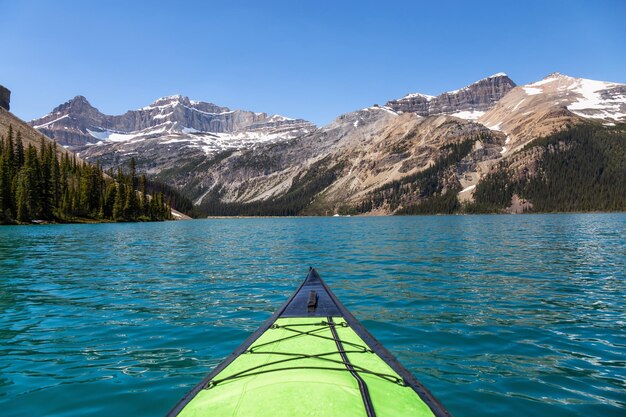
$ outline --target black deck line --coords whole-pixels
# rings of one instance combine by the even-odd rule
[[[433,396],[427,388],[423,385],[370,333],[363,326],[338,299],[320,277],[322,285],[339,309],[343,317],[350,326],[370,348],[374,352],[380,357],[396,372],[401,376],[404,380],[432,410],[436,417],[452,417],[445,407]]]
[[[310,268],[307,277],[287,301],[231,354],[215,368],[198,384],[189,391],[168,413],[167,417],[177,416],[188,403],[218,374],[244,352],[280,317],[314,317],[341,316],[368,346],[374,352],[386,362],[418,395],[431,409],[436,417],[451,417],[451,415],[439,401],[379,342],[372,336],[338,299],[321,278],[314,268]],[[317,306],[314,312],[308,312],[308,289],[317,291],[318,301]]]
[[[327,319],[330,325],[329,327],[334,340],[343,362],[350,373],[357,381],[366,413],[368,417],[376,417],[376,415],[366,382],[362,378],[354,368],[348,358],[344,350],[343,345],[333,324],[333,319],[329,316]]]

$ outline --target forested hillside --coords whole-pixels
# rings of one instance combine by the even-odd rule
[[[124,174],[120,169],[115,176],[105,174],[100,166],[84,163],[68,153],[59,153],[55,142],[49,141],[42,137],[38,148],[31,143],[24,147],[20,130],[15,134],[11,125],[5,136],[0,137],[0,223],[4,224],[46,221],[54,222],[97,221],[153,221],[169,219],[172,215],[161,191],[148,194],[145,177],[137,178],[133,168],[129,174]]]
[[[517,158],[512,158],[504,162],[478,184],[474,195],[475,203],[466,209],[472,212],[498,212],[508,207],[514,194],[529,201],[533,207],[526,211],[537,212],[592,211],[626,211],[626,124],[610,127],[593,124],[585,124],[533,141],[522,150]],[[526,169],[520,170],[518,161],[526,158],[536,159],[535,164],[521,164]],[[528,165],[535,169],[527,169]]]

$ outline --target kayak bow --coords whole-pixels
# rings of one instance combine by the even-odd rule
[[[167,416],[230,416],[235,417],[330,416],[353,417],[450,416],[448,412],[412,374],[408,371],[364,328],[333,294],[312,267],[306,279],[286,303],[226,359],[184,397]]]

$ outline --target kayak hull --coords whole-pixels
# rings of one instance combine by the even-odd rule
[[[315,270],[311,269],[306,279],[289,300],[236,350],[195,387],[170,411],[169,416],[228,416],[271,417],[304,415],[309,416],[383,417],[414,416],[446,416],[450,415],[425,387],[392,356],[352,315],[323,282]]]

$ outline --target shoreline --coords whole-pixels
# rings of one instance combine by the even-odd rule
[[[190,220],[218,219],[251,219],[274,218],[360,218],[371,218],[394,217],[400,218],[405,217],[454,216],[490,216],[494,215],[503,216],[548,215],[579,214],[618,214],[622,213],[626,214],[626,211],[573,211],[569,212],[535,212],[513,213],[456,213],[450,214],[446,213],[436,214],[422,214],[404,215],[382,214],[368,214],[329,216],[331,215],[309,216],[224,216],[210,216],[194,218]]]

